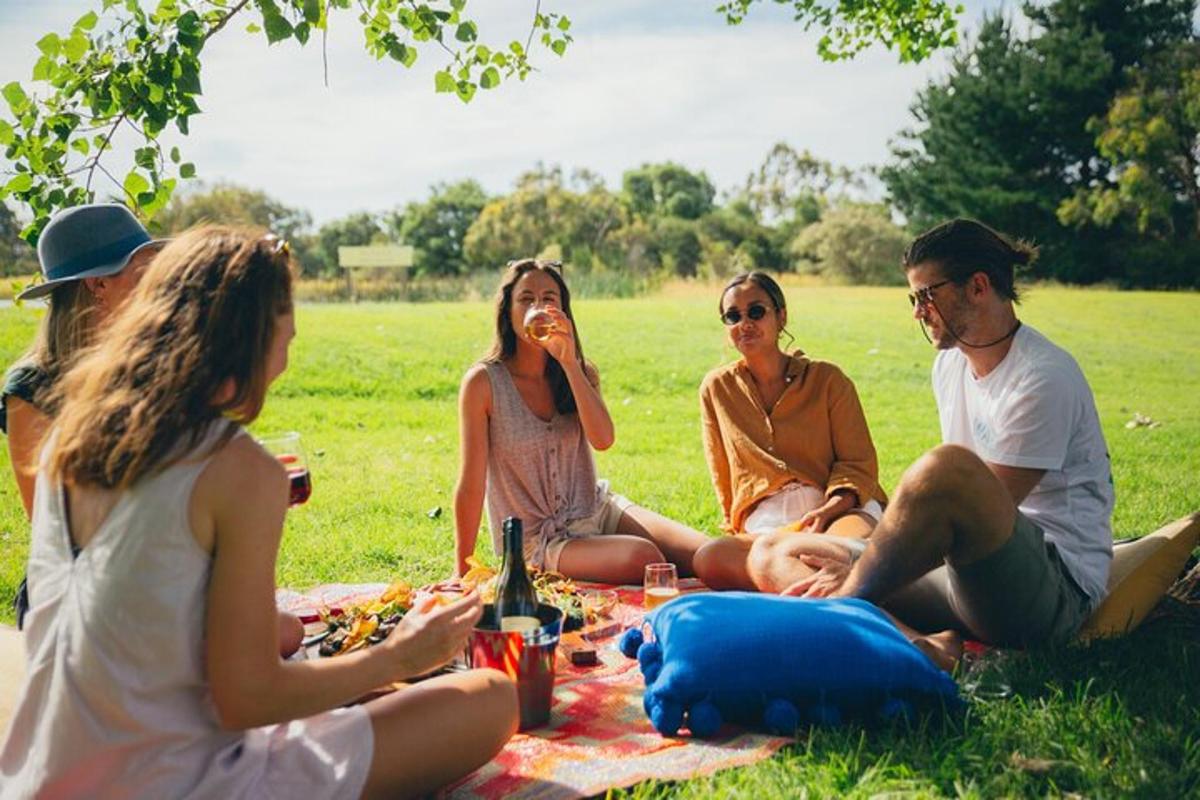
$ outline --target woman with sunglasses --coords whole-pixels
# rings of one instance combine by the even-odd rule
[[[612,583],[641,583],[646,564],[670,560],[682,574],[692,575],[692,555],[709,540],[703,534],[637,505],[610,490],[607,481],[597,481],[592,449],[606,450],[614,441],[613,423],[601,395],[597,368],[585,359],[571,309],[570,293],[557,263],[526,259],[509,263],[495,300],[495,341],[487,356],[468,370],[462,382],[459,407],[461,466],[455,497],[456,558],[458,573],[463,575],[475,550],[485,497],[494,546],[501,551],[501,520],[511,516],[523,520],[525,558],[530,565],[580,579]],[[550,322],[548,334],[534,326],[527,329],[525,319],[532,309],[540,309]]]
[[[755,575],[757,559],[750,558],[755,536],[783,529],[824,535],[795,537],[787,542],[815,555],[849,558],[858,552],[881,514],[886,497],[878,482],[877,458],[853,382],[834,364],[810,359],[799,350],[787,354],[778,343],[786,335],[787,309],[784,294],[774,279],[759,271],[736,276],[723,290],[718,308],[731,344],[743,357],[735,363],[712,370],[704,379],[700,393],[704,449],[722,513],[722,528],[732,535],[713,540],[697,553],[694,562],[698,577],[712,588],[777,589],[766,576]]]

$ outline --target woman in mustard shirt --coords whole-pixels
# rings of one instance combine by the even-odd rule
[[[714,370],[705,377],[700,392],[704,448],[723,518],[722,527],[729,535],[708,543],[693,558],[697,575],[713,588],[753,588],[779,590],[755,565],[765,566],[767,560],[750,555],[756,537],[783,529],[826,535],[825,539],[786,537],[783,541],[815,555],[853,557],[880,517],[886,497],[878,482],[877,457],[853,382],[834,364],[810,359],[801,351],[785,352],[778,342],[786,335],[787,309],[783,291],[770,276],[759,271],[738,275],[723,290],[718,308],[730,341],[743,358]],[[776,553],[781,543],[774,536]]]

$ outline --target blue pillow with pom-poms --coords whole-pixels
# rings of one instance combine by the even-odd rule
[[[654,640],[645,642],[641,629],[626,630],[620,644],[624,654],[638,659],[646,684],[644,708],[658,732],[674,736],[684,725],[697,737],[713,736],[724,722],[736,722],[790,736],[801,724],[836,724],[846,718],[893,718],[910,715],[919,709],[959,707],[956,683],[908,640],[880,610],[866,601],[851,599],[804,599],[740,592],[687,594],[664,605],[646,618]]]

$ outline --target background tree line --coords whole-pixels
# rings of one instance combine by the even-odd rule
[[[1197,28],[1197,0],[1056,0],[1048,5],[1025,4],[1021,21],[999,13],[986,16],[977,34],[958,47],[947,74],[930,82],[911,104],[912,124],[893,139],[890,162],[875,170],[849,171],[780,142],[742,185],[718,195],[707,174],[673,163],[646,164],[624,173],[619,188],[610,188],[593,172],[538,165],[518,178],[509,193],[490,197],[475,180],[431,186],[427,198],[383,212],[358,212],[314,228],[308,214],[251,189],[222,184],[176,195],[154,219],[154,227],[166,233],[206,219],[261,224],[291,238],[306,276],[337,275],[337,246],[400,242],[414,246],[418,276],[458,276],[495,268],[511,258],[532,255],[560,258],[581,272],[719,277],[748,269],[815,273],[842,283],[899,283],[898,259],[911,234],[949,216],[972,216],[1043,246],[1031,276],[1075,283],[1106,281],[1129,287],[1200,287],[1200,35]],[[29,273],[31,253],[18,242],[11,211],[0,207],[0,269]]]

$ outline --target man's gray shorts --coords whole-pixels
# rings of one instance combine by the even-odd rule
[[[908,587],[893,594],[883,605],[903,621],[926,632],[953,628],[981,641],[1008,647],[1070,641],[1092,610],[1089,598],[1077,585],[1066,569],[1054,544],[1046,541],[1043,530],[1018,511],[1011,536],[1000,549],[980,560],[960,568],[947,564],[932,571]]]

